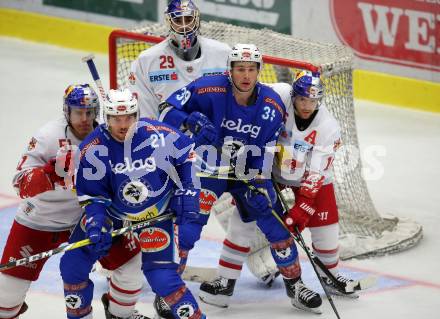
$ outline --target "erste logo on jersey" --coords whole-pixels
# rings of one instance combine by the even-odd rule
[[[146,173],[155,171],[157,166],[156,167],[156,162],[154,158],[153,157],[149,157],[145,159],[138,159],[133,161],[132,162],[130,158],[124,156],[124,163],[119,163],[113,164],[110,159],[110,164],[112,171],[116,174],[122,174],[131,173],[134,171],[140,170],[144,170]]]
[[[252,124],[244,124],[242,123],[242,119],[238,119],[237,122],[232,119],[229,119],[223,118],[221,125],[221,127],[223,127],[227,129],[227,130],[234,131],[240,133],[246,133],[244,134],[250,133],[250,137],[256,138],[259,134],[261,127],[257,126],[253,126]]]
[[[142,252],[156,252],[161,251],[167,248],[170,244],[170,236],[167,231],[160,228],[154,227],[150,227],[141,231],[139,235],[139,240]]]
[[[313,146],[302,140],[295,140],[293,148],[299,152],[301,152],[305,153],[312,149],[311,148]]]
[[[150,192],[150,187],[148,183],[143,179],[133,180],[128,179],[119,186],[118,195],[121,201],[126,205],[130,207],[138,207],[143,206],[146,201],[148,200],[148,196]]]
[[[152,83],[159,83],[177,81],[179,80],[179,77],[175,70],[162,70],[164,71],[160,71],[150,72],[148,73],[149,81]]]

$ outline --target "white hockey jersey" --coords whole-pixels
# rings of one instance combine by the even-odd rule
[[[295,123],[294,108],[291,98],[291,85],[284,83],[277,83],[270,85],[280,96],[285,104],[287,111],[287,117],[285,125],[285,129],[281,132],[278,142],[280,150],[277,154],[274,162],[273,173],[276,181],[286,185],[299,187],[303,178],[312,173],[324,177],[323,184],[330,184],[333,180],[333,169],[332,165],[334,158],[334,154],[341,143],[341,136],[339,124],[323,103],[319,107],[319,111],[307,129],[300,131]]]
[[[165,100],[173,93],[198,78],[205,75],[225,74],[227,67],[227,57],[231,50],[228,45],[218,41],[198,36],[198,41],[200,41],[201,53],[200,57],[192,61],[185,61],[178,57],[170,46],[167,39],[156,45],[142,52],[137,59],[132,64],[129,78],[130,88],[138,97],[140,112],[140,117],[146,117],[157,119],[159,114],[158,107],[159,103]]]
[[[82,209],[79,205],[77,197],[72,188],[55,184],[55,189],[39,194],[34,197],[24,199],[20,204],[15,218],[17,222],[33,229],[48,231],[56,231],[67,230],[76,225],[82,213]],[[50,122],[43,126],[31,140],[19,163],[16,173],[13,180],[14,187],[23,172],[34,167],[40,167],[44,165],[51,159],[60,156],[59,151],[62,147],[76,150],[81,141],[75,137],[67,123],[65,117]]]

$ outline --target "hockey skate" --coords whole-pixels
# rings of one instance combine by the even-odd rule
[[[157,295],[156,296],[153,305],[155,309],[156,313],[154,319],[174,319],[174,316],[172,312],[170,307],[168,306],[164,300],[164,299]]]
[[[301,279],[289,279],[283,278],[285,285],[287,294],[291,299],[291,304],[295,307],[299,309],[314,313],[321,314],[321,308],[322,300],[319,294],[311,290],[304,285]]]
[[[235,279],[228,279],[220,276],[212,281],[208,282],[203,282],[200,287],[199,298],[205,303],[224,308],[228,307],[230,297],[232,296],[236,281]]]
[[[352,298],[354,299],[359,298],[359,295],[355,292],[356,288],[360,284],[356,281],[342,275],[338,273],[337,275],[331,278],[324,276],[322,278],[325,285],[329,293],[339,296],[343,296],[348,298]]]
[[[125,318],[115,316],[110,313],[108,309],[109,307],[109,302],[107,294],[103,294],[101,298],[101,300],[103,304],[105,312],[105,315],[106,319],[152,319],[148,317],[140,314],[139,314],[137,310],[135,310],[133,314],[129,317]]]

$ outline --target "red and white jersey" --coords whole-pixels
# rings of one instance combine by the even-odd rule
[[[287,117],[285,125],[285,129],[281,132],[278,142],[280,149],[276,156],[273,171],[276,181],[288,185],[299,187],[304,179],[308,176],[312,174],[323,178],[322,183],[327,185],[333,181],[333,171],[332,166],[335,152],[341,143],[340,125],[328,110],[322,101],[318,112],[307,129],[300,131],[295,123],[294,108],[291,98],[291,86],[285,83],[278,83],[270,85],[281,97],[287,109]]]
[[[185,61],[178,57],[170,46],[167,39],[156,45],[142,52],[137,59],[132,64],[129,79],[130,87],[133,93],[137,94],[140,112],[140,117],[146,117],[157,119],[159,114],[158,106],[160,102],[164,101],[173,93],[198,78],[205,75],[225,74],[227,71],[227,59],[231,49],[227,44],[211,39],[198,36],[197,38],[200,43],[201,53],[200,57],[192,61]]]
[[[24,199],[20,204],[15,219],[21,224],[37,230],[52,231],[66,230],[73,227],[78,221],[82,213],[82,209],[79,205],[76,194],[71,186],[62,186],[56,183],[54,190],[47,191],[39,194],[33,197]],[[27,170],[37,167],[43,166],[51,159],[60,156],[60,149],[65,148],[75,150],[82,141],[75,137],[67,123],[65,117],[50,122],[43,126],[31,140],[18,165],[13,181],[14,188],[20,176]]]

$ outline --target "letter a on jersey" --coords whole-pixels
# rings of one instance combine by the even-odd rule
[[[316,135],[317,134],[316,130],[313,130],[311,133],[304,138],[305,141],[310,144],[315,145]]]

